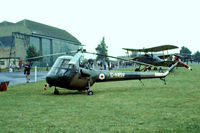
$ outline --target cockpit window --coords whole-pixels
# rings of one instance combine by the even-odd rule
[[[64,69],[68,68],[69,63],[68,65],[69,61],[69,60],[64,59],[64,61],[63,59],[60,67]]]
[[[66,73],[67,70],[71,69],[71,67],[73,66],[69,65],[69,61],[71,60],[67,59],[58,58],[54,64],[49,72],[49,74],[55,74],[53,75],[59,74],[57,75]]]

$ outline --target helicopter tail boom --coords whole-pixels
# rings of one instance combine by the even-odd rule
[[[108,81],[112,81],[129,80],[135,80],[140,79],[138,80],[145,79],[158,78],[163,79],[177,66],[179,62],[177,61],[176,63],[172,65],[169,69],[164,72],[160,73],[162,72],[140,72],[124,71],[102,71],[96,72],[99,74],[97,74],[98,76],[96,82]]]
[[[168,70],[163,73],[155,73],[155,76],[158,77],[162,78],[167,76],[178,64],[180,62],[177,62],[171,66]]]

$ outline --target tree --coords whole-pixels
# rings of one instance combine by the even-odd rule
[[[102,40],[100,43],[99,45],[98,43],[98,46],[96,48],[97,53],[100,54],[104,55],[108,55],[107,52],[108,54],[108,49],[107,51],[108,46],[106,46],[105,40],[104,36]],[[105,61],[108,62],[109,61],[108,57],[98,55],[96,59],[97,60],[101,61]]]
[[[199,65],[200,59],[200,52],[198,50],[193,56],[194,61],[198,62]]]
[[[184,58],[186,62],[189,62],[187,61],[191,59],[191,54],[192,52],[186,47],[182,46],[180,52],[180,56],[181,54]]]
[[[37,61],[42,59],[42,58],[28,59],[29,58],[38,57],[36,56],[40,56],[42,55],[38,52],[37,51],[35,47],[33,46],[29,46],[26,52],[27,56],[26,55],[27,61],[29,61],[32,66],[33,61]]]

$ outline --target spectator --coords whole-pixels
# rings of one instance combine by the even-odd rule
[[[30,79],[29,77],[30,73],[31,66],[30,65],[28,61],[27,61],[24,66],[24,74],[26,77],[26,82],[28,83]]]

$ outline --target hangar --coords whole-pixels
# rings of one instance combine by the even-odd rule
[[[25,19],[18,22],[14,23],[6,21],[0,23],[0,68],[3,68],[8,67],[12,64],[13,64],[18,67],[19,60],[25,60],[26,56],[26,52],[27,48],[31,45],[35,47],[38,52],[42,55],[55,54],[53,53],[68,52],[73,51],[78,49],[81,44],[79,40],[66,31],[61,29],[44,24]],[[40,62],[36,62],[37,65],[42,66],[46,66],[47,63],[51,66],[57,57],[56,56],[52,57],[46,57],[42,59],[44,60]]]

